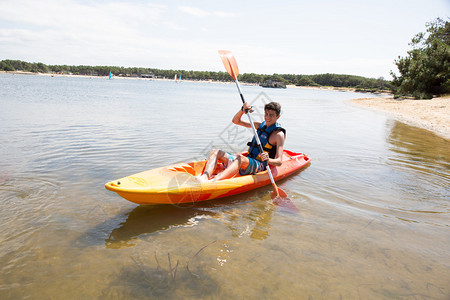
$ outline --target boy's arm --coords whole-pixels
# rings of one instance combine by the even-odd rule
[[[246,102],[245,102],[242,109],[237,112],[234,116],[232,120],[232,121],[234,124],[249,128],[251,128],[251,126],[250,122],[242,120],[242,116],[245,114],[245,110],[251,110],[251,106]],[[261,123],[259,122],[253,122],[255,129],[258,128]]]

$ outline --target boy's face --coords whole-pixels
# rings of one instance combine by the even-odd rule
[[[277,116],[276,112],[273,110],[267,109],[265,110],[264,119],[268,127],[271,125],[275,124],[278,119],[281,116]]]

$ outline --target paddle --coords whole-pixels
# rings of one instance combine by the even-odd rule
[[[230,75],[235,81],[238,90],[242,101],[245,104],[245,100],[243,95],[237,78],[239,74],[239,71],[236,60],[234,56],[231,51],[219,50],[219,54],[224,65],[227,71]],[[275,182],[270,168],[266,160],[264,162],[267,170],[273,187],[273,192],[271,193],[271,197],[275,204],[287,204],[288,207],[292,205],[296,208],[294,204],[290,201],[285,201],[287,194],[283,190],[278,187]],[[246,113],[248,117],[256,140],[261,153],[263,153],[263,149],[255,128],[251,117],[249,112]]]

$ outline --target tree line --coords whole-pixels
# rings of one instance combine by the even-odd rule
[[[0,70],[5,71],[19,71],[39,73],[71,74],[78,75],[103,76],[108,76],[110,72],[116,76],[133,77],[138,77],[144,74],[150,74],[156,77],[163,78],[174,78],[175,75],[183,77],[181,79],[196,80],[232,81],[232,78],[225,72],[174,70],[167,70],[152,68],[126,67],[110,66],[92,66],[46,65],[42,63],[33,63],[16,60],[2,60],[0,63]],[[377,79],[351,75],[331,74],[304,75],[286,74],[277,74],[269,75],[250,73],[239,74],[238,78],[241,82],[257,84],[261,84],[267,81],[276,81],[291,85],[304,86],[329,86],[336,87],[355,88],[362,91],[372,91],[389,90],[391,86],[390,82],[381,78]]]

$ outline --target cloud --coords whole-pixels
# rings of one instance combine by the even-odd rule
[[[176,23],[172,22],[165,21],[164,23],[163,21],[163,25],[167,28],[174,31],[187,31],[187,29],[186,27],[177,25]]]
[[[233,13],[221,11],[207,11],[196,7],[186,6],[179,6],[179,10],[183,11],[183,12],[196,17],[205,17],[214,16],[222,18],[231,18],[235,16],[235,14]]]
[[[2,14],[0,18],[0,43],[6,47],[0,47],[0,60],[5,58],[39,60],[49,63],[57,62],[62,63],[80,62],[97,64],[110,62],[117,58],[117,53],[121,53],[122,57],[121,61],[125,61],[125,55],[132,55],[133,49],[141,47],[143,41],[150,48],[164,44],[157,38],[150,38],[153,32],[159,32],[167,6],[141,3],[118,2],[84,3],[73,0],[48,0],[44,1],[22,0],[2,0],[0,4],[0,10]],[[99,62],[95,62],[94,58],[99,58]]]
[[[22,0],[7,0],[0,2],[1,20],[9,21],[17,27],[26,28],[35,32],[51,28],[62,33],[75,36],[78,34],[95,34],[102,36],[106,33],[113,32],[119,35],[127,33],[136,28],[154,23],[160,20],[165,7],[160,5],[119,2],[94,3],[89,5],[78,2],[74,0],[50,0],[44,1]]]
[[[0,41],[5,42],[10,53],[5,53],[0,49],[0,56],[11,58],[15,58],[38,60],[46,60],[50,58],[59,62],[70,63],[71,61],[95,63],[94,58],[99,58],[104,64],[108,61],[107,57],[112,56],[116,53],[125,53],[124,49],[131,51],[136,42],[145,39],[145,34],[141,28],[152,28],[161,17],[164,7],[145,4],[138,4],[114,2],[89,5],[70,0],[56,1],[51,0],[47,2],[20,0],[16,1],[1,1],[0,10],[6,12],[1,18],[6,19],[14,24],[14,28],[0,31]]]
[[[215,11],[217,12],[213,12],[213,14],[221,18],[232,18],[236,16],[234,13],[219,11]]]
[[[190,15],[198,17],[204,17],[209,16],[212,14],[208,12],[198,8],[185,6],[180,6],[179,9],[184,12]]]

